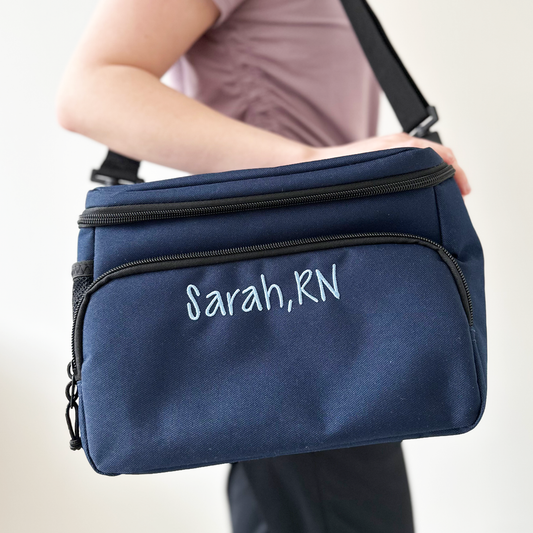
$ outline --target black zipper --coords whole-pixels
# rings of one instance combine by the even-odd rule
[[[421,244],[429,247],[437,251],[443,260],[451,267],[458,286],[470,325],[473,325],[473,312],[471,296],[466,279],[455,257],[441,245],[431,239],[411,234],[387,232],[374,233],[357,233],[307,238],[271,243],[224,249],[182,253],[137,260],[120,265],[109,270],[102,274],[91,283],[74,311],[72,338],[72,350],[73,358],[72,363],[74,374],[78,374],[77,369],[75,338],[75,331],[80,309],[87,296],[108,281],[117,277],[140,273],[144,270],[140,267],[163,263],[181,263],[180,266],[168,264],[166,268],[158,268],[158,270],[181,268],[236,261],[255,258],[293,253],[299,253],[312,250],[334,248],[353,245],[394,243]],[[317,247],[320,243],[327,246]],[[347,244],[343,241],[352,241]]]
[[[444,163],[429,170],[390,177],[359,182],[344,185],[233,198],[187,202],[152,204],[143,204],[87,208],[78,219],[79,227],[94,227],[154,220],[200,216],[299,205],[357,198],[400,192],[434,186],[452,177],[456,171],[453,167]]]
[[[338,248],[338,247],[369,244],[420,244],[435,250],[449,267],[456,282],[470,326],[473,326],[473,309],[471,296],[466,279],[455,257],[441,245],[430,239],[416,235],[401,233],[382,232],[378,233],[357,233],[307,238],[271,243],[224,249],[174,254],[132,261],[113,268],[102,274],[91,283],[75,308],[71,340],[72,359],[67,368],[70,380],[65,393],[69,401],[66,412],[66,418],[71,438],[70,446],[73,451],[81,448],[81,440],[79,435],[77,382],[81,377],[81,360],[76,357],[81,348],[77,350],[77,325],[81,311],[85,311],[88,301],[87,296],[112,279],[119,277],[150,271],[150,265],[160,264],[157,270],[161,270],[197,266],[294,253],[299,253],[312,250]],[[167,263],[166,268],[161,268],[162,264]],[[74,419],[70,420],[72,411]]]

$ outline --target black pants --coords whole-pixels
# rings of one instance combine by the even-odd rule
[[[405,465],[400,443],[392,443],[346,449],[312,453],[237,463],[232,466],[228,483],[228,492],[233,529],[234,533],[410,533],[414,531],[410,497]]]

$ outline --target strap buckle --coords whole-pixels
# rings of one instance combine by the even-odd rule
[[[439,119],[435,106],[428,106],[426,109],[428,113],[428,117],[427,117],[417,126],[408,134],[415,137],[422,138],[426,137],[433,132],[428,131]]]
[[[145,181],[143,179],[137,176],[133,176],[130,174],[126,175],[119,170],[113,171],[106,169],[104,174],[101,169],[94,169],[91,173],[90,180],[101,184],[105,186],[125,185],[129,185],[138,183],[142,183]]]

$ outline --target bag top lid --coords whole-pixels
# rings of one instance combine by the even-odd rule
[[[206,200],[262,194],[344,184],[376,179],[429,169],[443,163],[442,159],[433,149],[405,148],[392,149],[275,167],[239,170],[194,175],[131,185],[120,185],[112,187],[98,187],[87,194],[86,208],[125,205]]]

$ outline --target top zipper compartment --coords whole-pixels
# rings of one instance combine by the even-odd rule
[[[384,178],[362,181],[348,184],[239,197],[183,202],[97,207],[86,209],[79,218],[78,223],[79,227],[96,227],[147,221],[210,215],[289,206],[366,197],[425,188],[434,186],[452,177],[456,170],[450,165],[443,163],[435,167],[421,171]]]

